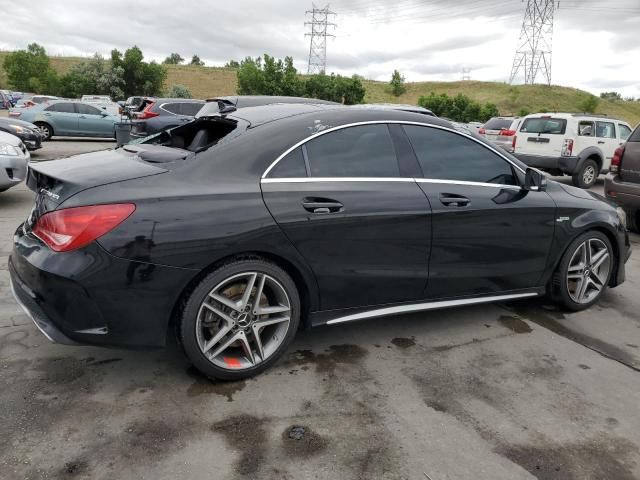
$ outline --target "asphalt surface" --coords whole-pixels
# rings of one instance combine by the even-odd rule
[[[0,195],[0,479],[80,478],[103,479],[492,479],[592,479],[627,480],[640,478],[640,314],[640,236],[632,236],[636,252],[627,265],[627,283],[606,293],[600,304],[582,313],[567,314],[540,300],[489,305],[393,317],[301,332],[285,357],[275,367],[254,379],[235,383],[211,383],[192,369],[173,342],[163,351],[130,351],[54,345],[46,340],[12,301],[6,268],[13,230],[28,215],[33,195],[22,185]],[[94,142],[50,142],[34,157],[34,161],[112,145]]]

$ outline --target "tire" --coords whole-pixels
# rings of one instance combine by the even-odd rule
[[[48,124],[45,122],[37,122],[33,124],[36,125],[40,131],[40,132],[42,136],[42,141],[49,141],[54,134],[53,128]]]
[[[607,236],[598,231],[589,231],[580,235],[569,245],[560,262],[553,277],[554,297],[562,306],[571,311],[581,311],[596,303],[606,289],[615,266],[615,259],[612,246]],[[584,263],[585,257],[582,248],[589,248],[591,260]],[[583,296],[581,288],[584,281],[588,281]]]
[[[580,188],[587,189],[593,186],[596,182],[599,174],[599,170],[598,165],[594,159],[588,158],[582,165],[578,172],[574,173],[572,177],[572,181],[573,185]]]
[[[179,329],[180,341],[187,356],[198,370],[209,378],[217,380],[239,380],[253,376],[270,367],[287,349],[295,337],[300,321],[300,298],[294,282],[285,271],[273,263],[260,259],[239,259],[223,265],[203,279],[190,295],[182,310]],[[249,284],[253,287],[247,299],[245,294]],[[258,305],[255,299],[259,289],[262,293]],[[264,313],[268,307],[274,313]]]
[[[627,228],[630,232],[640,233],[640,209],[635,210],[633,209],[625,209],[627,216]]]

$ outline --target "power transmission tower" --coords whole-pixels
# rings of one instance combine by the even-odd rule
[[[542,73],[546,84],[551,85],[551,66],[553,25],[554,11],[556,7],[556,0],[522,0],[527,2],[520,35],[520,46],[517,50],[514,59],[509,83],[513,83],[514,79],[524,73],[524,84],[534,84],[538,74]]]
[[[312,3],[313,9],[306,11],[306,15],[311,14],[311,21],[305,22],[305,25],[310,25],[311,31],[304,36],[310,36],[310,44],[307,74],[324,74],[326,69],[326,41],[327,37],[335,37],[327,32],[329,27],[336,27],[336,24],[329,22],[330,15],[337,15],[329,9],[329,3],[323,8],[318,8]]]
[[[467,81],[471,80],[471,69],[469,68],[463,68],[462,71],[462,81]]]

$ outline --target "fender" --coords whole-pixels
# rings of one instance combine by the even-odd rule
[[[578,160],[575,166],[575,171],[570,173],[576,173],[580,172],[586,160],[591,157],[595,157],[599,168],[599,172],[602,172],[604,161],[605,156],[601,149],[594,146],[590,146],[581,151],[578,155]]]

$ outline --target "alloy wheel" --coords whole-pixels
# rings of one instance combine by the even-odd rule
[[[38,129],[40,132],[43,139],[46,140],[50,139],[51,135],[51,133],[49,127],[45,125],[38,125]]]
[[[286,337],[291,317],[291,302],[282,284],[271,276],[260,272],[251,271],[234,275],[224,280],[211,290],[199,308],[195,327],[197,340],[200,350],[208,360],[218,367],[230,370],[238,370],[250,368],[263,362],[275,353]]]
[[[583,172],[583,181],[585,185],[590,185],[594,182],[596,174],[596,172],[593,166],[589,165],[590,166],[587,166]]]
[[[604,288],[609,277],[611,266],[611,257],[608,246],[601,240],[596,238],[592,238],[585,241],[579,245],[572,256],[568,266],[566,279],[567,289],[571,300],[579,304],[585,304],[590,302],[595,299]]]

